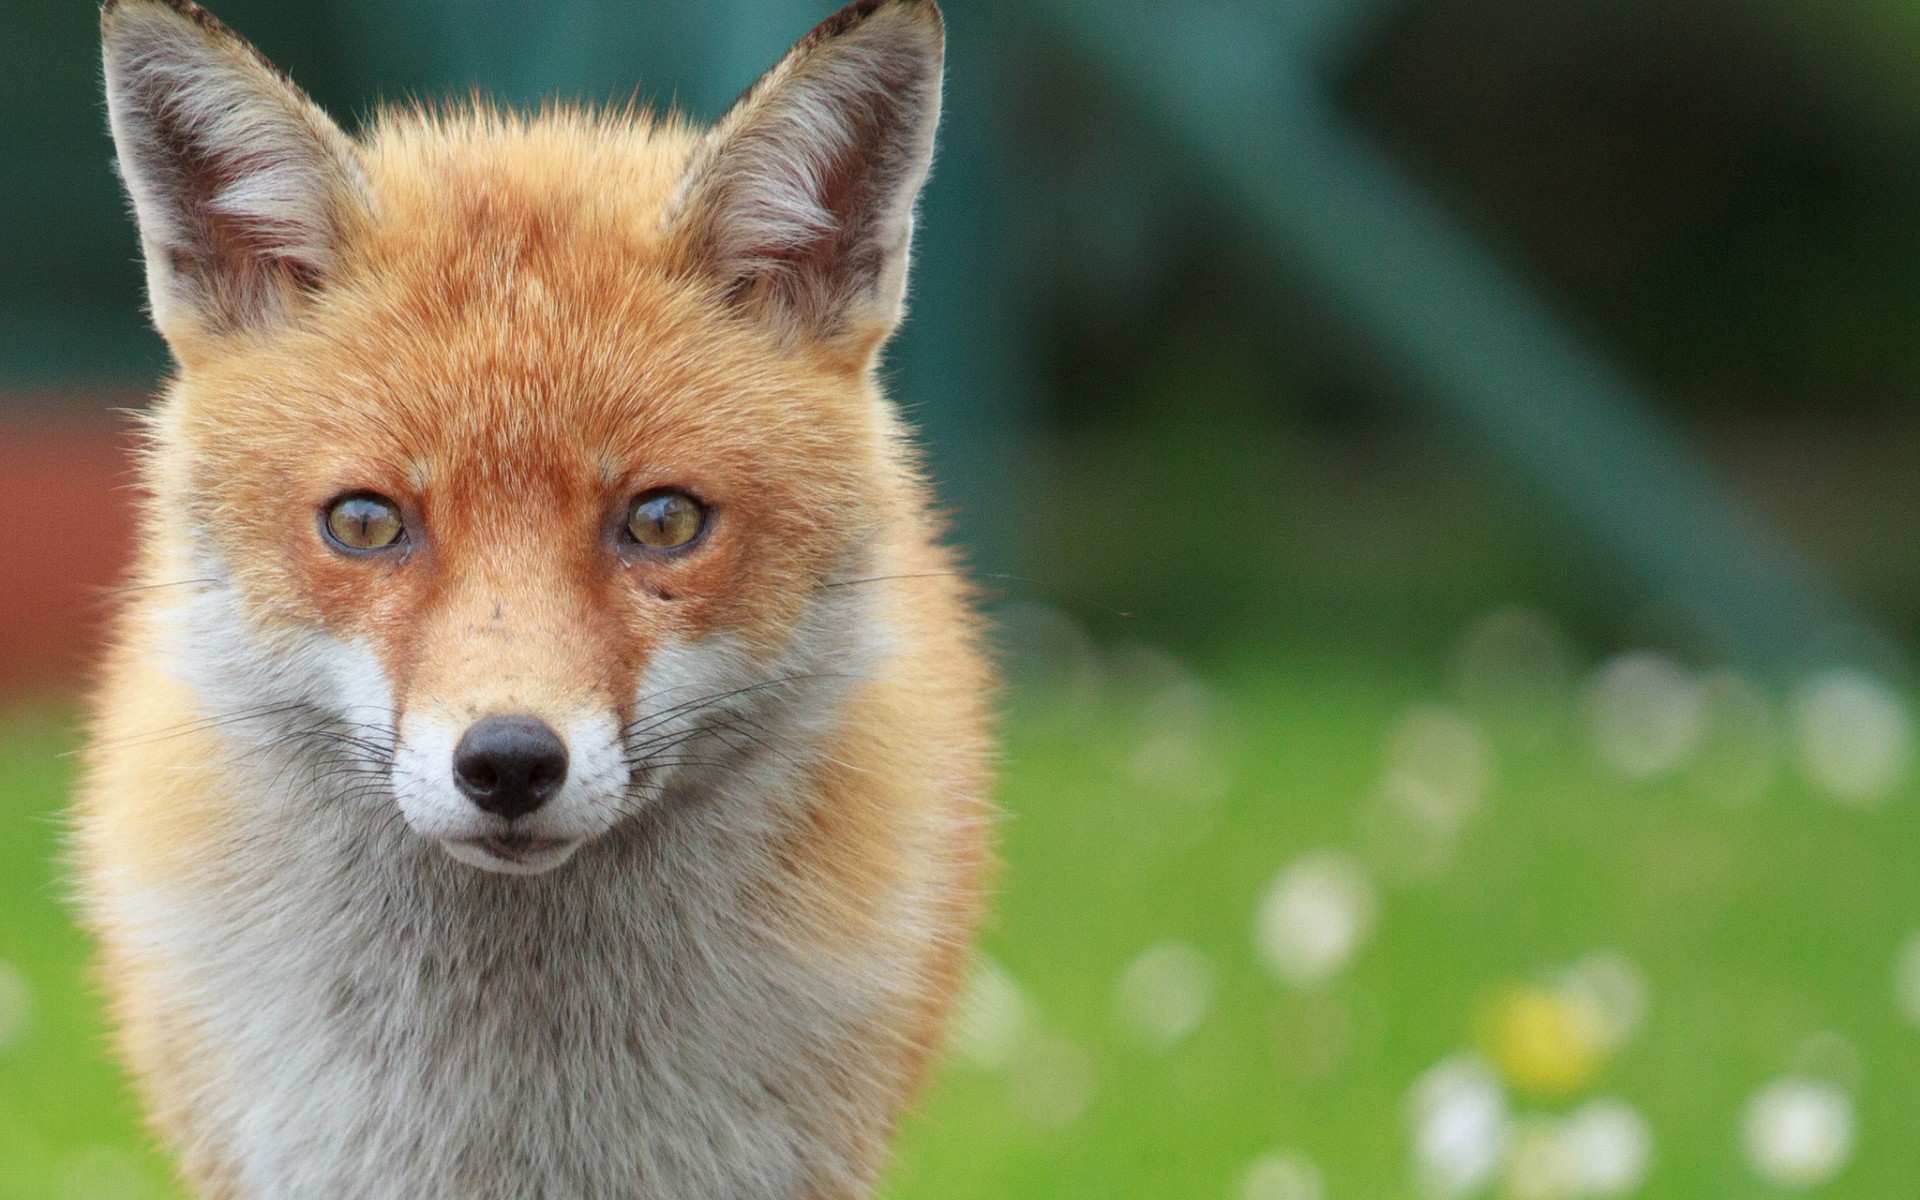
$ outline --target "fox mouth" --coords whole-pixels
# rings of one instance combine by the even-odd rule
[[[578,844],[577,840],[538,836],[521,833],[506,833],[473,838],[452,839],[445,843],[447,849],[457,860],[485,869],[514,874],[537,874],[558,866],[569,858]]]
[[[526,834],[507,834],[477,839],[477,844],[488,853],[500,858],[517,861],[557,849],[566,844],[563,839],[534,837]]]

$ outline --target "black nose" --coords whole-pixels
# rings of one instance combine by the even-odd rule
[[[536,811],[560,789],[568,772],[568,755],[565,745],[551,728],[535,718],[525,716],[487,717],[474,724],[462,738],[454,753],[453,772],[457,787],[481,809],[511,819]]]

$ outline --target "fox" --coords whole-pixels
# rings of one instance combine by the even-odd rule
[[[948,538],[914,434],[883,386],[883,350],[903,317],[918,195],[931,167],[941,99],[945,27],[935,0],[857,0],[815,27],[710,127],[669,109],[556,101],[519,111],[480,97],[381,108],[350,135],[241,37],[191,0],[106,0],[101,13],[107,118],[145,262],[148,310],[173,360],[140,432],[137,558],[99,675],[73,811],[74,876],[116,1039],[152,1130],[201,1200],[846,1200],[873,1195],[899,1124],[926,1088],[967,968],[991,860],[994,675],[979,598]]]

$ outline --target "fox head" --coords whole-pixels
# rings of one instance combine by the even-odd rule
[[[192,589],[166,610],[163,644],[209,720],[248,719],[370,787],[340,789],[376,810],[396,805],[413,831],[469,865],[505,872],[542,872],[641,811],[677,778],[767,762],[814,734],[886,640],[852,584],[886,567],[889,534],[922,503],[906,444],[873,379],[876,355],[901,318],[915,199],[928,171],[939,104],[944,30],[933,0],[859,0],[812,31],[709,131],[672,117],[557,106],[523,117],[484,105],[386,113],[350,137],[242,40],[189,0],[107,0],[103,21],[109,119],[144,250],[151,311],[178,367],[153,418],[147,469],[148,572]]]

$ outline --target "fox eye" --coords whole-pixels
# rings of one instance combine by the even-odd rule
[[[667,550],[682,548],[693,542],[706,526],[707,512],[702,504],[686,492],[677,489],[663,488],[642,493],[631,503],[626,524],[626,535],[639,544],[652,549]]]
[[[355,553],[376,551],[396,546],[404,537],[404,524],[398,505],[386,498],[372,493],[357,493],[334,500],[324,511],[323,527],[328,538],[337,548]]]

